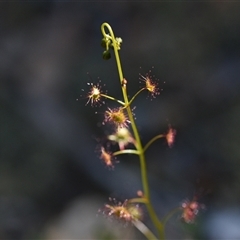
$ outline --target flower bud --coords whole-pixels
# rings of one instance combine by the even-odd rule
[[[101,41],[101,46],[106,49],[106,41],[104,37]]]
[[[106,60],[110,59],[111,57],[110,51],[108,50],[107,50],[103,52],[103,59]]]

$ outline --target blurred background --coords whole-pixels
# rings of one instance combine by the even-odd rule
[[[112,129],[102,125],[105,108],[115,106],[110,102],[98,108],[87,104],[88,83],[99,83],[109,95],[121,98],[118,76],[114,57],[107,61],[102,59],[101,36],[100,25],[107,21],[112,27],[116,36],[124,39],[120,53],[124,75],[128,82],[128,92],[131,97],[139,88],[139,73],[143,75],[150,71],[159,81],[159,85],[163,90],[158,98],[151,100],[146,92],[139,96],[134,103],[136,120],[143,142],[147,143],[155,135],[167,132],[169,124],[178,131],[173,148],[169,148],[165,140],[159,140],[153,144],[147,153],[147,163],[152,199],[158,215],[162,217],[172,209],[181,205],[182,201],[195,198],[206,207],[200,211],[195,223],[189,225],[180,221],[181,213],[175,214],[166,226],[168,239],[240,239],[240,126],[240,3],[234,2],[158,2],[125,1],[121,2],[61,2],[55,1],[17,2],[1,2],[0,7],[0,124],[1,128],[0,171],[0,239],[125,239],[144,238],[131,225],[125,226],[108,220],[98,212],[108,201],[108,197],[115,197],[120,201],[137,196],[136,192],[142,189],[138,159],[134,156],[120,156],[114,170],[109,170],[99,158],[98,145],[106,141],[106,134],[112,133]],[[143,220],[151,227],[147,214]]]

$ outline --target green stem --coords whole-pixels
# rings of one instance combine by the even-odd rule
[[[133,199],[130,199],[129,198],[128,203],[142,203],[146,204],[148,202],[147,199],[143,198],[131,198]]]
[[[152,143],[158,139],[163,138],[166,136],[162,134],[161,134],[159,135],[158,135],[153,138],[144,146],[143,151],[145,152]]]
[[[116,156],[122,154],[134,154],[139,155],[139,152],[137,150],[133,149],[125,149],[123,150],[117,151],[113,153],[113,156]]]
[[[150,228],[146,228],[148,227],[140,221],[139,220],[136,220],[132,221],[132,222],[137,229],[144,235],[145,235],[146,238],[150,240],[157,240],[157,237],[148,229]]]
[[[182,210],[180,207],[172,209],[165,217],[164,215],[164,219],[163,217],[162,221],[164,225],[164,227],[167,222],[173,215]]]
[[[101,96],[110,100],[111,100],[115,101],[124,106],[125,106],[125,103],[111,96],[105,94],[101,94]]]
[[[129,102],[129,105],[131,105],[131,104],[138,94],[140,94],[140,91],[141,93],[144,89],[145,91],[145,88],[140,89],[134,96],[133,96]]]
[[[163,224],[159,220],[152,205],[150,198],[149,185],[148,181],[146,164],[144,152],[141,141],[135,121],[133,115],[129,102],[128,96],[127,95],[126,84],[123,84],[124,79],[120,60],[119,53],[118,54],[119,46],[117,40],[116,40],[113,32],[111,26],[107,23],[103,23],[101,27],[102,35],[103,33],[104,38],[109,39],[109,37],[112,41],[112,45],[114,49],[115,57],[117,65],[122,92],[125,105],[131,125],[136,142],[136,146],[138,153],[139,151],[140,164],[142,183],[144,195],[144,198],[147,199],[146,206],[150,217],[158,232],[160,239],[164,239],[164,228]],[[105,29],[106,27],[109,33],[108,35],[105,31]]]

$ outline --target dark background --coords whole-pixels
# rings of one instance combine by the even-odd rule
[[[240,3],[215,1],[203,2],[158,1],[154,2],[128,1],[109,2],[105,1],[83,2],[34,1],[32,2],[0,2],[0,124],[1,128],[0,171],[0,239],[94,239],[139,238],[143,236],[131,230],[132,226],[116,226],[103,218],[98,212],[108,200],[109,196],[122,200],[136,196],[137,190],[141,189],[141,184],[138,160],[135,156],[124,156],[119,158],[114,170],[108,170],[100,160],[97,145],[105,140],[105,133],[111,133],[111,129],[101,125],[106,106],[114,106],[110,103],[100,108],[85,106],[88,89],[87,82],[101,83],[110,95],[121,98],[121,94],[115,60],[103,61],[100,43],[102,38],[100,27],[103,22],[108,22],[112,27],[116,35],[124,39],[120,53],[124,75],[128,81],[129,95],[133,95],[139,88],[139,73],[145,75],[150,69],[159,81],[160,87],[164,89],[157,98],[151,101],[145,92],[134,101],[136,120],[144,144],[157,134],[167,132],[169,124],[177,130],[176,142],[170,150],[163,139],[154,143],[147,153],[147,162],[152,198],[157,212],[161,218],[173,208],[178,206],[186,199],[192,199],[195,195],[205,206],[194,224],[188,226],[179,220],[181,213],[174,215],[167,226],[167,234],[169,238],[180,239],[186,237],[196,239],[240,239],[239,223],[240,219],[240,68]],[[148,225],[147,213],[144,219]]]

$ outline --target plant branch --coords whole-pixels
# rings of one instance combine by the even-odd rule
[[[111,96],[105,94],[101,94],[101,96],[110,100],[111,100],[115,101],[124,106],[125,106],[125,103]]]
[[[148,229],[150,228],[146,228],[148,227],[140,221],[139,220],[136,220],[132,221],[132,222],[137,229],[144,235],[145,235],[146,238],[150,240],[155,240],[159,239]]]
[[[161,134],[159,135],[158,135],[153,138],[144,146],[143,151],[145,152],[151,144],[157,140],[158,139],[163,138],[166,136],[162,134]]]
[[[134,154],[139,155],[139,152],[137,150],[131,149],[125,149],[123,150],[117,151],[113,153],[113,156],[115,156],[123,154]]]
[[[146,164],[144,152],[139,134],[132,111],[130,105],[129,99],[128,98],[126,86],[126,81],[124,78],[122,70],[121,63],[118,51],[120,49],[119,42],[115,37],[111,27],[108,23],[103,23],[101,27],[101,30],[103,35],[106,40],[107,41],[111,40],[115,55],[120,82],[122,90],[123,97],[125,105],[131,125],[136,142],[136,147],[139,155],[141,172],[142,184],[143,188],[144,196],[147,200],[146,206],[149,213],[151,219],[153,223],[157,229],[159,234],[160,239],[164,239],[164,226],[159,220],[157,216],[151,203],[150,196],[149,186],[148,181]],[[105,28],[108,30],[109,34],[105,33]],[[107,43],[107,47],[108,49],[108,45]]]

